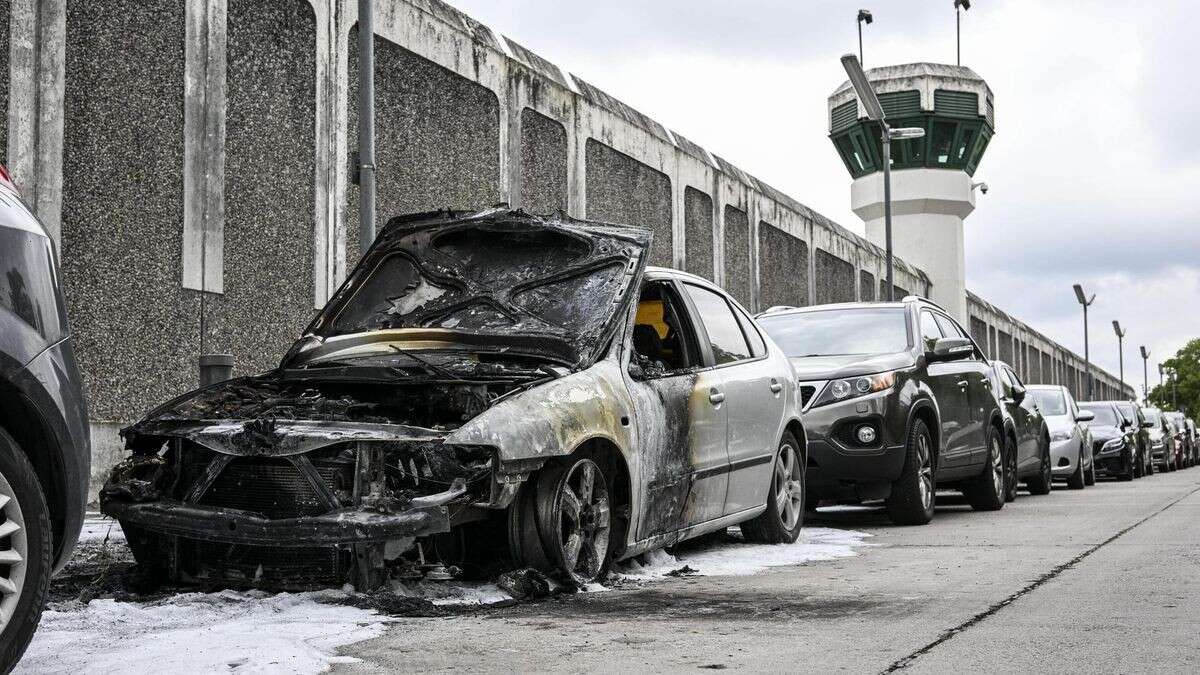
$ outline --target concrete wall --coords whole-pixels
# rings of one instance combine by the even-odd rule
[[[70,315],[93,417],[98,473],[120,452],[115,429],[136,419],[151,406],[197,385],[196,358],[202,350],[234,353],[237,374],[261,371],[276,362],[357,259],[356,190],[348,161],[355,141],[357,2],[339,0],[13,0],[3,12],[11,77],[0,90],[8,99],[6,159],[19,185],[59,243]],[[379,222],[402,213],[446,207],[480,208],[504,201],[539,213],[561,208],[575,216],[641,224],[654,229],[653,262],[693,271],[728,287],[748,308],[874,298],[886,273],[881,249],[568,72],[437,0],[378,0],[376,12]],[[898,293],[930,293],[929,279],[901,259],[895,268]],[[1043,340],[1036,348],[1066,364],[1074,357]],[[992,312],[980,316],[1014,335],[1023,333]]]

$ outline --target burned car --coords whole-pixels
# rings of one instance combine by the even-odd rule
[[[101,511],[119,520],[140,567],[177,582],[302,587],[352,581],[362,589],[393,578],[444,577],[462,569],[499,565],[540,569],[577,584],[600,578],[612,562],[738,523],[750,542],[792,542],[798,536],[803,512],[806,451],[795,378],[786,358],[737,303],[713,284],[683,272],[645,267],[651,234],[643,229],[496,209],[474,213],[444,211],[392,219],[346,281],[272,372],[218,383],[170,401],[122,432],[130,455],[114,469],[101,494]]]

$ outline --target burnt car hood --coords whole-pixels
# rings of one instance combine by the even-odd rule
[[[905,352],[889,354],[859,354],[831,355],[791,358],[790,361],[799,381],[821,380],[859,376],[912,367],[915,361]]]
[[[572,369],[588,368],[599,357],[635,297],[653,234],[648,229],[575,220],[564,215],[534,216],[519,210],[495,209],[471,213],[446,211],[393,218],[360,262],[283,360],[282,367],[293,367],[324,358],[332,358],[359,343],[381,340],[404,347],[405,342],[503,349],[540,356]]]

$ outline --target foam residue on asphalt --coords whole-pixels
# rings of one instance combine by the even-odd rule
[[[337,648],[379,636],[387,619],[374,612],[340,604],[326,604],[347,595],[344,591],[269,594],[255,591],[245,592],[226,591],[217,593],[187,593],[148,603],[120,602],[110,599],[95,600],[86,605],[74,601],[52,605],[43,615],[41,625],[16,672],[100,672],[107,673],[263,671],[319,674],[334,664],[354,662],[358,659],[336,655]]]

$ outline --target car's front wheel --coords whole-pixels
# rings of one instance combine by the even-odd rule
[[[763,513],[752,519],[741,523],[740,528],[746,541],[754,543],[778,544],[795,542],[799,535],[806,506],[805,488],[806,464],[798,443],[790,432],[785,432],[776,453],[768,491],[767,508]]]
[[[989,425],[986,436],[987,460],[979,475],[964,486],[963,492],[973,509],[981,511],[999,510],[1005,503],[1005,478],[1003,442],[998,431]]]
[[[1092,486],[1096,484],[1096,473],[1095,460],[1092,459],[1085,474],[1085,484],[1088,486]],[[1086,456],[1086,445],[1082,452]]]
[[[894,482],[886,504],[890,518],[896,525],[924,525],[931,521],[934,514],[935,490],[933,444],[930,432],[924,421],[916,418],[911,425],[907,439],[905,460],[900,478]]]
[[[1080,490],[1084,488],[1086,484],[1083,465],[1083,454],[1082,447],[1080,447],[1076,463],[1075,469],[1068,478],[1067,482],[1070,489]]]
[[[1027,481],[1027,485],[1029,490],[1032,495],[1048,495],[1052,490],[1053,477],[1052,472],[1052,466],[1048,440],[1043,435],[1040,445],[1040,452],[1041,460],[1039,473]]]
[[[597,581],[605,575],[611,563],[610,538],[613,520],[607,478],[597,462],[590,457],[573,455],[549,464],[527,485],[510,508],[509,519],[509,541],[514,560],[518,565],[532,567],[564,577],[566,581],[579,585]]]
[[[9,435],[0,429],[0,672],[7,672],[13,668],[25,650],[38,624],[47,595],[51,568],[51,532],[48,510],[40,484],[28,459]]]

